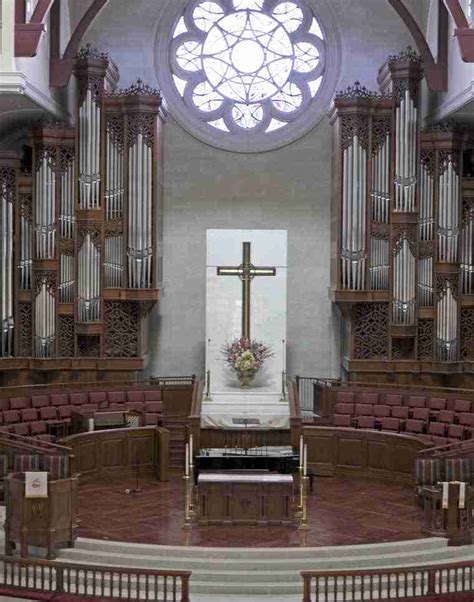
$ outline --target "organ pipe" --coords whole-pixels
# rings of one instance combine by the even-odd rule
[[[22,211],[20,218],[20,259],[19,263],[20,281],[20,289],[28,290],[31,288],[32,268],[32,260],[33,256],[32,251],[32,229],[31,222],[25,211]]]
[[[105,254],[104,259],[105,273],[104,275],[106,287],[118,288],[122,286],[123,266],[123,236],[121,235],[106,238],[105,243]]]
[[[418,265],[418,298],[421,307],[429,307],[433,305],[434,294],[433,277],[434,261],[433,257],[426,257],[419,260]]]
[[[459,178],[454,168],[452,161],[450,159],[439,177],[439,193],[438,216],[438,255],[440,261],[451,262],[457,261],[457,253],[459,226],[458,220],[459,210]]]
[[[402,212],[415,212],[415,207],[417,175],[418,147],[418,123],[417,110],[409,91],[407,88],[395,112],[395,203],[394,210]]]
[[[420,170],[420,199],[419,222],[419,235],[421,241],[433,240],[434,236],[434,180],[433,176],[423,164]]]
[[[60,256],[60,272],[59,295],[59,299],[60,303],[67,303],[69,304],[74,302],[74,256],[70,255],[62,254]]]
[[[458,305],[453,293],[451,281],[447,280],[437,305],[437,345],[438,359],[442,361],[455,361],[457,358],[457,331]]]
[[[100,318],[100,253],[96,246],[92,241],[90,233],[87,233],[82,244],[78,254],[78,321],[84,323],[98,321]]]
[[[81,209],[98,209],[100,206],[100,145],[101,123],[101,110],[99,105],[93,97],[91,89],[87,89],[84,100],[79,109],[79,203]]]
[[[372,161],[371,221],[375,224],[389,224],[390,202],[390,154],[389,137],[388,133],[383,143],[377,151]],[[388,289],[389,285],[389,241],[372,232],[370,244],[370,265],[369,269],[370,279],[370,288],[377,290]]]
[[[405,234],[402,238],[394,257],[393,294],[393,311],[392,320],[394,324],[410,326],[415,323],[416,294],[415,287],[415,272],[416,260],[413,254]]]
[[[74,236],[75,215],[74,204],[74,163],[71,162],[61,176],[61,190],[60,213],[60,236],[64,238],[73,238]]]
[[[143,135],[139,133],[136,141],[129,150],[128,165],[128,246],[127,250],[128,264],[128,288],[150,288],[152,284],[152,261],[153,255],[152,246],[152,149],[145,142]]]
[[[107,220],[121,219],[123,216],[123,198],[124,190],[123,179],[124,175],[123,170],[123,150],[119,147],[111,134],[108,130],[106,136],[106,170],[105,185],[106,217]]]
[[[54,356],[54,349],[56,330],[56,304],[53,292],[48,288],[47,283],[43,280],[35,300],[35,344],[36,357],[45,358],[49,358]]]
[[[0,357],[7,357],[13,355],[13,336],[14,328],[13,305],[13,252],[14,230],[14,216],[13,199],[6,182],[0,180],[0,324],[1,328],[0,335]]]
[[[341,252],[341,277],[343,289],[360,290],[365,289],[366,251],[366,197],[367,175],[367,153],[359,141],[358,136],[354,135],[350,146],[343,151],[343,190]]]
[[[462,294],[474,294],[474,203],[466,207],[463,226],[461,230],[460,239],[460,258],[461,280],[461,286]]]
[[[36,244],[35,255],[36,259],[54,259],[55,255],[56,219],[55,187],[56,181],[56,175],[49,160],[44,156],[40,162],[40,166],[36,173],[35,200],[35,220]]]

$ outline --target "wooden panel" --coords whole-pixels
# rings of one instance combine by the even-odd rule
[[[308,469],[312,474],[320,476],[352,474],[356,471],[358,475],[367,477],[387,479],[397,479],[403,482],[412,483],[413,479],[415,460],[419,451],[426,448],[428,444],[413,436],[401,434],[345,428],[321,427],[305,425],[302,430],[305,442],[308,446]]]
[[[88,472],[93,470],[97,470],[97,442],[93,440],[91,441],[87,440],[85,441],[81,441],[73,453],[75,457],[76,463],[75,469],[80,473]]]
[[[103,439],[101,442],[100,456],[102,469],[119,468],[126,465],[126,451],[124,438],[119,437],[116,437],[108,439]]]
[[[358,438],[354,438],[340,437],[338,440],[338,452],[337,463],[342,467],[360,468],[366,466],[366,443],[365,438],[360,439]]]

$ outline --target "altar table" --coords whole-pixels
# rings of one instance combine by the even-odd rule
[[[256,525],[260,526],[275,525],[294,525],[292,504],[293,496],[293,477],[289,475],[274,474],[262,471],[254,473],[211,473],[201,472],[198,478],[198,524],[203,525]]]

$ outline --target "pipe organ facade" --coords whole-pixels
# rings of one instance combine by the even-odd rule
[[[342,350],[342,363],[346,376],[355,380],[365,380],[391,372],[405,373],[415,375],[421,371],[432,372],[434,381],[442,375],[461,373],[474,358],[474,181],[470,174],[463,175],[463,157],[468,141],[468,134],[453,122],[422,129],[420,119],[420,83],[423,75],[421,60],[410,48],[398,55],[391,57],[379,71],[379,92],[369,91],[358,83],[336,95],[330,118],[333,128],[333,170],[331,299],[340,309],[344,332],[348,338]]]
[[[14,152],[0,151],[0,372],[32,364],[40,370],[74,369],[129,372],[143,368],[148,345],[147,326],[151,309],[159,297],[160,218],[161,160],[161,98],[159,92],[139,81],[126,90],[117,89],[118,71],[108,56],[86,46],[77,56],[74,71],[78,84],[76,126],[46,121],[36,125],[32,131],[33,152],[31,173],[20,171],[20,159]]]

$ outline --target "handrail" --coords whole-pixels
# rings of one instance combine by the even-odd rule
[[[38,453],[60,453],[71,454],[73,450],[69,447],[50,442],[38,440],[31,437],[27,437],[15,434],[15,433],[4,432],[0,431],[0,444],[4,444],[13,447],[34,451]]]
[[[136,387],[145,386],[149,386],[154,388],[168,386],[167,382],[173,383],[180,382],[183,384],[193,385],[196,379],[195,375],[179,376],[151,377],[145,380],[120,380],[108,381],[68,382],[27,385],[18,385],[7,387],[2,387],[2,393],[7,393],[11,391],[13,396],[23,391],[38,391],[70,388],[74,390],[82,390],[89,387],[93,387],[96,389],[116,388],[124,386]]]
[[[143,599],[144,592],[147,601],[174,602],[189,602],[189,580],[192,572],[184,570],[160,570],[74,563],[68,562],[33,559],[14,558],[7,556],[0,556],[0,585],[14,589],[61,594],[91,596],[101,600],[109,598],[124,599],[133,601]]]
[[[369,389],[373,388],[386,389],[421,390],[426,391],[443,391],[454,394],[462,393],[463,394],[468,394],[474,396],[474,389],[469,389],[449,387],[408,384],[370,382],[358,381],[347,381],[328,379],[317,377],[311,377],[323,381],[328,381],[337,386],[351,388],[364,388]],[[308,377],[299,376],[300,379]]]
[[[331,571],[319,570],[314,571],[308,570],[301,571],[304,589],[303,602],[329,602],[335,600],[342,602],[353,600],[368,600],[375,601],[385,599],[403,599],[446,594],[470,592],[474,590],[474,561],[458,563],[437,565],[427,565],[411,567],[399,567],[370,570]]]
[[[420,451],[418,455],[423,456],[446,457],[452,454],[457,454],[468,451],[474,451],[474,439],[469,439],[471,440],[458,441],[439,446],[430,447]]]

